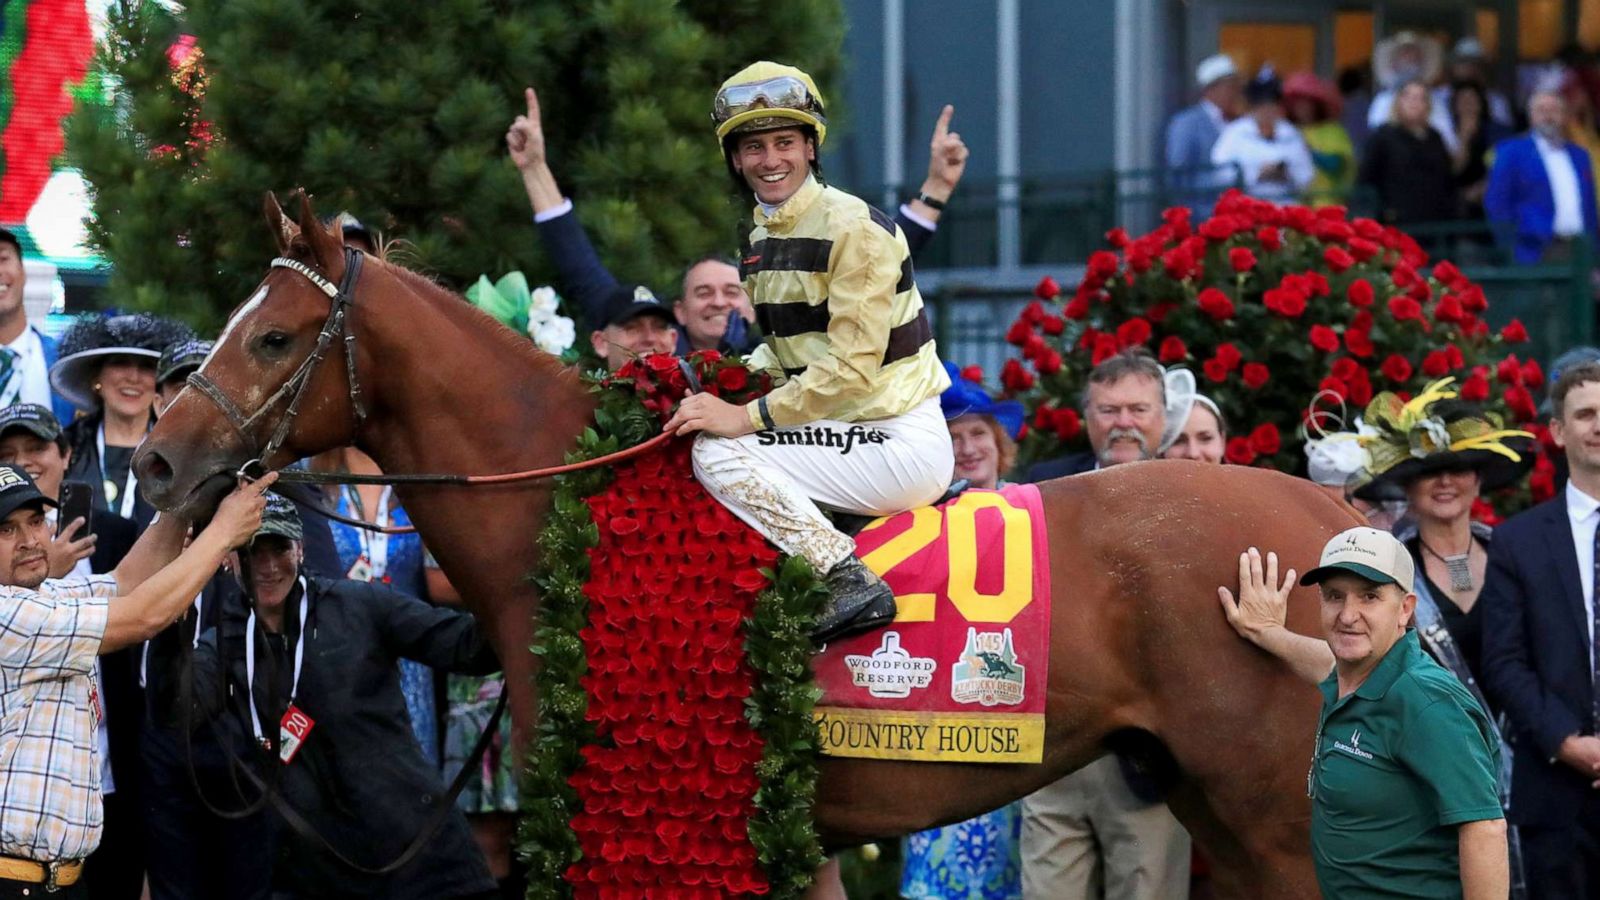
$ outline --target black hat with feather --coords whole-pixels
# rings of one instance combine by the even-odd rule
[[[101,400],[93,386],[107,357],[118,355],[149,358],[152,370],[166,348],[176,343],[194,339],[194,332],[189,326],[177,320],[140,313],[119,316],[85,315],[76,320],[62,336],[59,346],[59,357],[49,372],[53,389],[80,410],[92,413],[100,408]]]

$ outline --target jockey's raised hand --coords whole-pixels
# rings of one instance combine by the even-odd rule
[[[745,407],[731,404],[713,395],[705,393],[688,394],[681,402],[677,410],[663,428],[664,432],[680,435],[703,431],[722,437],[737,437],[755,432]]]
[[[531,86],[525,89],[526,112],[514,119],[506,135],[506,142],[512,160],[518,169],[526,173],[529,169],[546,164],[545,141],[539,104],[536,92]]]

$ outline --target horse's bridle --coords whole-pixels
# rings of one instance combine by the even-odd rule
[[[337,286],[315,269],[295,259],[280,257],[271,260],[271,267],[289,269],[307,278],[331,300],[331,307],[313,349],[290,377],[249,416],[200,369],[188,376],[187,383],[215,404],[244,442],[252,458],[241,470],[241,474],[252,474],[247,470],[258,469],[284,444],[315,373],[337,335],[343,340],[350,397],[356,428],[360,429],[366,418],[356,366],[355,339],[350,320],[354,304],[354,288],[361,272],[364,255],[360,250],[344,246],[345,270]],[[258,444],[254,432],[261,419],[286,397],[290,402],[265,445]]]

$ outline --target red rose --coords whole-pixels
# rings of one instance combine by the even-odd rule
[[[1232,237],[1237,230],[1235,220],[1232,216],[1224,215],[1215,215],[1201,224],[1198,229],[1199,234],[1210,241],[1222,242]]]
[[[1045,276],[1039,281],[1034,290],[1035,296],[1043,300],[1051,300],[1058,296],[1061,292],[1061,288],[1058,282],[1052,276]]]
[[[730,365],[722,368],[718,371],[716,380],[718,384],[724,391],[734,392],[746,389],[749,379],[749,371],[740,365]],[[978,381],[981,381],[982,372],[980,368]]]
[[[1250,448],[1256,453],[1264,456],[1268,456],[1278,453],[1281,448],[1281,436],[1277,427],[1269,423],[1264,423],[1253,430],[1248,437]]]
[[[1364,279],[1355,279],[1347,289],[1347,296],[1351,304],[1363,308],[1371,306],[1375,299],[1375,293],[1371,284]]]
[[[1474,500],[1471,507],[1471,515],[1473,519],[1479,521],[1488,526],[1494,527],[1504,520],[1485,499],[1480,497]]]
[[[1118,258],[1116,254],[1109,251],[1094,251],[1089,257],[1086,268],[1086,275],[1103,281],[1115,273],[1118,265]]]
[[[1299,291],[1291,288],[1279,286],[1266,291],[1263,295],[1263,302],[1267,309],[1280,315],[1290,318],[1298,318],[1306,309],[1307,297]]]
[[[1444,348],[1449,360],[1451,370],[1462,368],[1465,364],[1464,357],[1461,351],[1457,346],[1450,344]]]
[[[1053,428],[1053,409],[1047,402],[1037,407],[1032,422],[1034,427],[1041,430],[1048,430]]]
[[[1422,320],[1422,307],[1417,301],[1409,297],[1396,297],[1389,300],[1388,307],[1390,313],[1397,321]]]
[[[963,379],[981,385],[985,379],[985,374],[981,366],[977,365],[969,365],[961,370],[960,374]]]
[[[1380,370],[1386,377],[1395,382],[1404,382],[1412,376],[1413,370],[1412,364],[1404,357],[1398,354],[1390,354],[1381,365]]]
[[[1057,336],[1063,333],[1065,328],[1065,322],[1061,317],[1053,314],[1049,314],[1044,317],[1040,324],[1041,329],[1046,335]]]
[[[1239,465],[1249,465],[1255,461],[1257,454],[1251,446],[1250,439],[1240,436],[1229,439],[1226,445],[1225,458],[1228,463]]]
[[[1146,313],[1146,317],[1154,324],[1161,324],[1178,305],[1169,301],[1163,301],[1153,305]]]
[[[1496,368],[1496,377],[1502,384],[1522,384],[1522,369],[1516,356],[1513,354],[1500,361]]]
[[[1336,351],[1340,343],[1338,334],[1331,328],[1325,325],[1318,324],[1311,327],[1309,336],[1310,344],[1317,350],[1328,353]]]
[[[1433,315],[1437,321],[1449,323],[1462,321],[1467,315],[1458,297],[1451,294],[1446,294],[1441,299],[1434,311]]]
[[[1062,358],[1059,352],[1050,348],[1038,356],[1035,360],[1035,366],[1041,374],[1049,375],[1058,372],[1062,366]],[[1097,344],[1096,356],[1099,353]],[[1100,361],[1097,357],[1096,364]]]
[[[1042,337],[1035,333],[1030,332],[1022,347],[1022,356],[1026,359],[1033,360],[1046,351],[1048,346]]]
[[[1505,341],[1511,343],[1521,343],[1529,340],[1528,332],[1518,318],[1514,318],[1500,331],[1500,337]]]
[[[1375,242],[1359,237],[1352,237],[1348,243],[1350,253],[1356,260],[1364,262],[1371,259],[1378,254],[1381,248]]]
[[[1091,364],[1096,365],[1116,355],[1119,349],[1116,338],[1109,334],[1102,334],[1097,337],[1092,355]],[[1056,362],[1059,368],[1059,356]]]
[[[1330,246],[1323,251],[1323,259],[1331,271],[1336,274],[1341,273],[1354,265],[1356,261],[1349,252],[1340,247]]]
[[[1215,358],[1223,362],[1228,371],[1232,371],[1238,367],[1242,361],[1242,354],[1233,343],[1223,343],[1216,348]]]
[[[1007,360],[1002,368],[1000,378],[1002,386],[1009,392],[1016,393],[1030,389],[1033,385],[1034,381],[1033,375],[1023,366],[1019,360],[1013,358]]]
[[[1162,340],[1159,346],[1158,358],[1161,363],[1172,363],[1179,362],[1185,359],[1188,351],[1184,341],[1176,335],[1169,335]]]
[[[1334,394],[1341,400],[1346,399],[1349,393],[1349,385],[1343,380],[1331,375],[1322,379],[1318,386],[1318,391],[1326,391]]]
[[[1369,403],[1373,396],[1373,389],[1369,378],[1365,369],[1361,369],[1356,373],[1356,377],[1349,382],[1349,391],[1346,399],[1355,406],[1364,407]]]
[[[1215,383],[1220,383],[1226,380],[1229,370],[1228,366],[1221,360],[1214,358],[1205,361],[1202,366],[1203,372],[1208,379]]]
[[[1423,374],[1431,378],[1437,378],[1443,376],[1449,372],[1451,368],[1448,352],[1441,350],[1434,350],[1425,355],[1421,367]]]
[[[1256,231],[1256,238],[1264,250],[1271,252],[1281,249],[1282,245],[1281,234],[1277,228],[1269,226],[1264,226]]]
[[[1468,311],[1474,313],[1480,313],[1487,309],[1488,301],[1481,287],[1474,283],[1457,292],[1460,297],[1463,307]]]
[[[1067,303],[1062,313],[1067,319],[1080,320],[1085,318],[1089,315],[1090,306],[1088,298],[1082,295],[1075,295],[1073,299]]]
[[[1505,402],[1513,415],[1518,421],[1528,421],[1534,419],[1537,415],[1537,408],[1531,393],[1525,386],[1512,386],[1505,391]]]
[[[1122,249],[1128,246],[1131,242],[1130,238],[1126,230],[1121,227],[1115,227],[1105,233],[1105,238],[1108,244],[1118,249]]]
[[[1069,408],[1062,408],[1054,411],[1052,426],[1058,439],[1065,441],[1071,440],[1077,436],[1081,428],[1081,419],[1079,414],[1076,410]]]
[[[1197,300],[1199,307],[1203,312],[1214,320],[1221,321],[1232,318],[1235,312],[1233,303],[1229,297],[1219,289],[1213,287],[1200,291]]]
[[[1476,402],[1481,402],[1488,399],[1490,392],[1490,388],[1487,378],[1476,372],[1462,384],[1459,392],[1461,399]]]
[[[1020,314],[1020,318],[1032,326],[1037,326],[1044,319],[1047,314],[1046,310],[1042,303],[1037,300],[1033,300],[1026,305]]]
[[[1441,260],[1432,269],[1433,276],[1442,283],[1449,285],[1461,277],[1460,271],[1454,264],[1447,260]]]
[[[1142,317],[1135,317],[1119,325],[1116,331],[1117,341],[1120,349],[1137,345],[1142,345],[1150,339],[1152,332],[1151,324]]]
[[[1170,207],[1163,211],[1162,216],[1164,222],[1171,230],[1175,239],[1181,240],[1189,235],[1190,227],[1191,211],[1186,207]]]
[[[1249,389],[1258,390],[1267,383],[1270,377],[1270,371],[1267,366],[1261,363],[1254,362],[1245,364],[1242,370],[1242,381]]]
[[[1331,370],[1332,376],[1346,383],[1356,378],[1362,370],[1362,366],[1350,357],[1341,357],[1334,361]]]
[[[1012,325],[1007,332],[1005,337],[1007,342],[1020,347],[1027,342],[1028,338],[1034,335],[1033,327],[1020,317]]]
[[[1236,273],[1242,273],[1251,270],[1255,266],[1257,261],[1255,255],[1250,249],[1243,247],[1234,247],[1229,252],[1229,261],[1230,265]]]
[[[1198,276],[1201,270],[1198,259],[1185,247],[1181,245],[1165,253],[1161,257],[1167,276],[1180,281]]]
[[[1542,368],[1536,359],[1529,359],[1522,366],[1522,382],[1528,389],[1536,389],[1544,385],[1545,377]]]

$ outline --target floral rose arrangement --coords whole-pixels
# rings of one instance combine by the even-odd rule
[[[1519,360],[1508,346],[1529,340],[1524,326],[1514,319],[1497,331],[1485,319],[1490,304],[1482,289],[1448,261],[1434,261],[1405,233],[1367,218],[1351,218],[1343,207],[1281,206],[1229,191],[1208,220],[1195,224],[1186,208],[1167,209],[1158,228],[1137,238],[1118,227],[1105,235],[1110,248],[1091,254],[1083,280],[1069,297],[1047,276],[1005,337],[1021,354],[1006,362],[999,379],[1008,393],[1026,400],[1031,417],[1021,448],[1024,461],[1045,458],[1088,446],[1078,405],[1091,367],[1127,347],[1146,346],[1163,365],[1194,369],[1200,390],[1218,403],[1230,425],[1226,461],[1303,473],[1306,431],[1337,430],[1385,389],[1407,399],[1440,378],[1454,377],[1461,396],[1540,436],[1541,447],[1529,485],[1534,501],[1554,494],[1547,429],[1536,423],[1535,393],[1546,380],[1537,360]],[[1525,496],[1505,498],[1503,509],[1519,505]]]

